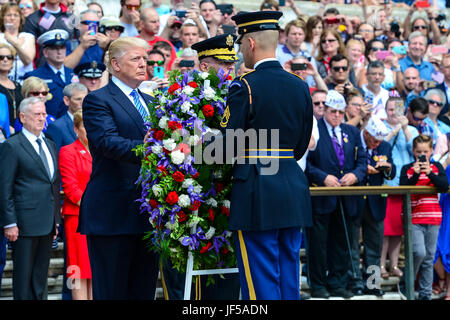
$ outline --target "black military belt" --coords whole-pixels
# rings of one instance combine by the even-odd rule
[[[292,149],[246,149],[244,158],[276,158],[281,159],[294,158],[294,150]]]

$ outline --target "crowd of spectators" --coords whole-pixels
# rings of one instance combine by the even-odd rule
[[[336,116],[338,126],[343,122],[361,133],[355,146],[370,145],[370,134],[364,133],[370,121],[382,120],[388,132],[383,140],[390,146],[392,164],[396,169],[391,177],[385,175],[381,184],[397,186],[403,183],[416,184],[401,176],[402,168],[418,161],[413,143],[430,145],[427,168],[415,173],[430,172],[430,164],[435,163],[441,178],[449,163],[450,111],[448,107],[450,95],[450,41],[447,17],[442,12],[446,5],[443,1],[427,1],[327,0],[319,1],[316,13],[302,9],[302,2],[286,0],[284,6],[273,0],[263,0],[258,10],[284,10],[276,57],[285,70],[296,74],[309,84],[313,105],[315,129],[308,158],[303,159],[302,167],[311,179],[311,170],[308,161],[322,137],[317,129],[318,122],[326,122]],[[167,90],[169,70],[184,71],[203,68],[192,45],[202,40],[225,33],[237,34],[237,27],[230,18],[239,12],[239,7],[210,0],[193,1],[186,7],[186,1],[171,0],[169,5],[159,0],[120,0],[120,14],[115,16],[105,15],[101,3],[87,0],[43,0],[39,6],[32,0],[0,1],[0,143],[21,130],[19,104],[27,97],[39,97],[46,103],[47,121],[44,131],[56,144],[58,150],[77,141],[79,147],[88,152],[87,140],[83,138],[82,116],[78,113],[85,95],[107,84],[110,78],[105,63],[111,42],[122,36],[140,37],[151,46],[147,63],[148,79],[142,83],[141,90],[149,94],[156,89]],[[378,229],[379,249],[374,252],[383,278],[404,276],[398,264],[403,232],[401,196],[388,195],[386,208],[381,214],[384,218],[384,227]],[[450,299],[450,261],[445,260],[445,248],[431,241],[426,244],[427,258],[436,263],[433,288],[435,294],[447,290],[446,297]],[[441,200],[442,222],[439,237],[450,243],[450,230],[445,224],[450,206]],[[431,282],[427,274],[427,282],[420,282],[419,299],[431,299]],[[240,58],[234,69],[227,65],[220,66],[230,71],[237,77],[249,71]],[[334,4],[346,4],[355,8],[355,15],[342,15]],[[402,8],[408,12],[403,23],[393,16],[393,8]],[[362,184],[374,168],[365,168],[366,176],[348,185]],[[353,294],[361,293],[348,281],[343,285]],[[69,241],[85,241],[74,235],[72,220]],[[355,276],[349,261],[347,270],[349,279]],[[66,177],[63,188],[70,186],[67,167]],[[358,238],[353,244],[353,250],[360,251]],[[71,206],[79,206],[79,197],[74,197]],[[0,246],[0,277],[3,250],[5,245]],[[327,296],[325,291],[315,290],[318,296]],[[336,108],[336,102],[341,96],[344,102]],[[357,229],[347,234],[359,235],[359,225]],[[90,297],[90,292],[73,297]],[[87,278],[91,272],[82,272]],[[417,261],[417,273],[421,265]],[[328,185],[323,181],[317,185]],[[351,294],[340,292],[347,297]]]

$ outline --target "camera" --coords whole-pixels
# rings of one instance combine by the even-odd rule
[[[302,70],[306,70],[307,68],[307,64],[305,63],[291,63],[291,67],[292,71]]]
[[[194,60],[182,60],[179,62],[179,66],[181,67],[185,67],[189,68],[190,67],[194,67],[194,64],[195,66]]]
[[[233,4],[218,4],[216,5],[217,9],[221,11],[222,15],[229,14],[227,15],[232,15],[233,11]]]
[[[397,33],[400,31],[400,27],[397,21],[392,21],[390,24],[390,32]]]
[[[418,161],[421,162],[425,163],[426,162],[427,162],[426,156],[424,155],[419,155],[418,157]]]

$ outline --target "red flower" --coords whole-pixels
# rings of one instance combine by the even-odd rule
[[[204,253],[208,251],[212,246],[212,243],[210,242],[208,242],[206,246],[204,246],[200,249],[200,253]]]
[[[193,88],[197,88],[198,86],[196,82],[194,81],[190,82],[189,81],[188,85]]]
[[[190,148],[187,144],[181,143],[180,143],[174,151],[177,151],[178,150],[186,155],[186,156],[190,154],[191,153],[191,149]]]
[[[214,109],[211,105],[207,104],[208,105],[203,106],[202,111],[205,117],[208,118],[212,117],[214,113]]]
[[[166,202],[170,205],[173,205],[177,203],[179,198],[178,197],[177,193],[175,191],[171,191],[167,196],[166,198]]]
[[[180,223],[186,221],[187,217],[187,215],[183,212],[185,211],[180,210],[177,214],[178,218],[178,222]]]
[[[172,176],[172,177],[175,181],[179,183],[183,182],[184,178],[183,172],[182,174],[180,171],[176,171]]]
[[[215,186],[215,190],[216,188],[217,193],[221,193],[224,189],[224,185],[223,184],[219,182],[219,184],[218,182]]]
[[[230,213],[229,210],[229,209],[224,206],[221,206],[221,213],[227,216],[228,218]]]
[[[199,172],[198,171],[193,175],[192,176],[193,179],[197,179],[199,175]]]
[[[150,205],[152,209],[156,208],[158,204],[158,201],[154,199],[150,199],[149,202]]]
[[[167,171],[165,167],[161,165],[157,167],[157,170],[161,172],[163,176],[166,176],[167,175]]]
[[[207,211],[209,211],[209,216],[208,216],[210,221],[213,222],[214,220],[215,214],[213,209],[211,208]]]
[[[229,253],[229,251],[228,247],[224,247],[226,248],[222,249],[222,253],[225,255]]]
[[[169,94],[173,95],[175,91],[181,88],[181,86],[177,83],[173,84],[173,85],[169,87],[168,92]]]
[[[171,152],[165,148],[163,146],[163,152],[166,154],[164,155],[169,155]]]
[[[161,140],[163,139],[165,135],[164,131],[160,130],[159,130],[155,132],[154,131],[153,137],[157,140]]]
[[[195,211],[199,209],[201,205],[201,202],[199,200],[195,200],[193,205],[189,208],[191,211]]]
[[[232,80],[232,76],[229,74],[226,79],[227,80]]]
[[[176,131],[178,129],[182,129],[182,124],[176,121],[168,121],[168,125],[169,129],[173,130],[171,131]]]

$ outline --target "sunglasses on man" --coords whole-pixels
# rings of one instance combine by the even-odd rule
[[[152,60],[148,60],[147,63],[147,65],[152,66],[154,66],[156,64],[158,66],[162,66],[164,65],[164,61],[162,60],[158,60],[156,61]]]

